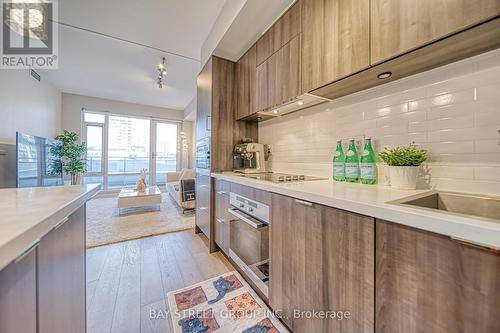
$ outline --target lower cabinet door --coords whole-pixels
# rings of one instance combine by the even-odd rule
[[[37,298],[36,279],[36,249],[31,249],[30,251],[0,271],[0,332],[5,333],[36,333],[36,325],[37,315],[36,302]]]
[[[374,329],[374,272],[375,222],[372,218],[279,195],[273,195],[272,206],[272,218],[270,228],[270,304],[273,309],[282,315],[282,319],[295,333],[324,332],[343,332],[372,333]]]
[[[86,329],[85,270],[85,205],[69,216],[68,220],[42,238],[38,250],[38,279],[39,333],[85,333]]]
[[[387,333],[411,332],[420,333],[443,333],[466,332],[483,333],[500,332],[500,317],[497,313],[500,309],[500,255],[452,240],[448,237],[380,220],[376,222],[376,333]]]
[[[211,212],[210,208],[211,204],[210,195],[211,187],[210,185],[211,181],[211,177],[207,175],[199,174],[199,172],[196,176],[196,180],[195,184],[196,190],[196,204],[195,221],[197,227],[200,228],[207,238],[211,239]]]
[[[229,226],[230,228],[228,211],[229,207],[229,185],[217,179],[215,189],[215,222],[214,226],[215,228],[215,241],[217,244],[226,255],[229,255],[229,245],[230,241],[229,237]]]

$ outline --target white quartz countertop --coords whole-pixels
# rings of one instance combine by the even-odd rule
[[[428,231],[437,233],[461,240],[484,246],[500,249],[500,222],[479,218],[474,218],[463,215],[452,214],[435,210],[414,208],[406,205],[399,205],[390,203],[408,197],[433,192],[428,190],[398,190],[385,186],[342,183],[331,180],[320,180],[292,183],[275,183],[239,176],[231,171],[222,173],[212,173],[212,177],[247,186],[284,195],[303,200],[349,211]]]
[[[6,266],[25,251],[35,244],[61,221],[81,206],[98,192],[100,185],[87,185],[29,188],[0,189],[0,270]]]

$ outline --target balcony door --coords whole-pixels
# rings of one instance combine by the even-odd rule
[[[180,164],[179,161],[179,123],[175,123],[157,120],[153,120],[151,124],[151,130],[152,134],[151,139],[152,152],[151,157],[151,182],[155,184],[166,184],[166,174],[169,172],[174,172],[179,169]]]
[[[94,183],[104,184],[105,165],[104,161],[106,160],[105,156],[106,152],[104,148],[106,145],[105,141],[107,137],[106,135],[105,116],[100,114],[96,114],[84,113],[83,140],[87,145],[87,152],[86,161],[87,171],[82,181],[87,184]]]

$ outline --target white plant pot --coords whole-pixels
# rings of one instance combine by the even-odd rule
[[[390,177],[390,181],[391,187],[398,189],[402,189],[411,190],[417,188],[417,183],[420,167],[410,166],[389,166]]]
[[[387,164],[383,163],[377,163],[377,172],[378,184],[381,185],[389,186],[390,184],[390,178],[389,167]]]

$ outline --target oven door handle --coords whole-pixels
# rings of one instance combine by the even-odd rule
[[[230,208],[229,207],[228,212],[238,219],[246,223],[252,227],[256,229],[262,228],[267,226],[267,224],[256,219],[236,208]]]

